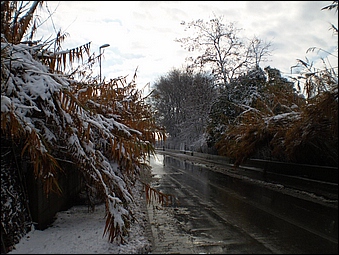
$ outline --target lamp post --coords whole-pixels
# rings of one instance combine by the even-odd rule
[[[99,62],[100,76],[100,85],[102,81],[101,76],[101,49],[107,47],[111,46],[109,44],[105,44],[99,47],[99,58],[100,56]]]

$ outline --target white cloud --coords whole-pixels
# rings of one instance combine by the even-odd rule
[[[139,65],[138,80],[142,85],[148,82],[153,83],[158,76],[167,73],[173,67],[181,68],[188,53],[181,48],[179,43],[173,42],[177,38],[181,38],[189,36],[184,31],[184,27],[179,24],[183,21],[187,22],[198,19],[207,20],[215,15],[224,15],[224,22],[236,22],[237,28],[243,29],[243,33],[249,38],[256,36],[268,42],[272,42],[273,55],[267,64],[278,69],[284,73],[288,73],[291,66],[296,65],[296,58],[305,58],[307,49],[314,46],[326,49],[337,44],[337,36],[332,36],[332,32],[329,31],[330,23],[338,24],[337,12],[320,9],[333,1],[106,1],[63,1],[59,2],[47,1],[51,11],[59,4],[58,8],[53,16],[53,20],[56,28],[67,29],[71,36],[64,43],[65,48],[71,48],[92,41],[91,49],[98,53],[100,45],[108,43],[112,46],[105,49],[105,57],[102,62],[102,70],[103,76],[114,78],[121,75],[128,75],[133,76],[135,68]],[[45,36],[50,35],[53,31],[51,23],[47,22],[43,32]]]

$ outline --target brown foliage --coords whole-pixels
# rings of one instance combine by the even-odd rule
[[[59,163],[64,160],[70,162],[80,169],[88,186],[92,186],[98,191],[98,195],[105,198],[107,218],[104,233],[109,235],[109,241],[120,238],[122,243],[129,227],[129,203],[133,203],[133,198],[130,192],[130,185],[134,184],[139,175],[147,155],[154,153],[154,146],[156,138],[165,139],[163,129],[156,125],[151,108],[145,101],[141,91],[136,88],[136,74],[128,84],[126,77],[121,77],[99,85],[97,81],[87,82],[66,79],[64,74],[67,64],[76,61],[82,61],[84,52],[89,55],[90,43],[65,51],[45,51],[45,44],[30,51],[26,55],[33,54],[26,59],[21,59],[26,65],[21,65],[13,56],[13,51],[2,48],[1,69],[1,85],[2,99],[6,100],[5,107],[1,114],[1,133],[20,148],[22,152],[22,157],[28,156],[33,166],[35,176],[43,182],[46,195],[50,192],[62,192],[57,181],[58,174],[67,169],[61,169]],[[20,42],[32,19],[34,10],[40,2],[35,2],[26,14],[20,20],[17,16],[17,2],[1,1],[1,27],[5,35],[2,39],[11,48],[28,49]],[[46,94],[36,97],[30,93],[29,86],[25,89],[25,77],[46,81]],[[37,72],[27,71],[27,66],[31,67],[44,68],[40,63],[49,66],[49,72]],[[59,46],[66,37],[58,33],[56,42]],[[17,108],[30,109],[21,112]],[[14,105],[19,101],[20,107]]]
[[[324,71],[307,75],[305,85],[306,94],[310,96],[307,101],[292,93],[291,87],[275,81],[274,83],[266,85],[266,95],[257,100],[253,107],[244,108],[243,111],[230,126],[216,145],[219,154],[228,156],[235,161],[235,166],[239,165],[245,160],[250,157],[258,157],[262,158],[288,162],[334,166],[338,166],[338,85],[333,73],[326,69]]]

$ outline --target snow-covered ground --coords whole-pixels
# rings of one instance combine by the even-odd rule
[[[66,211],[58,212],[55,221],[52,226],[44,230],[32,230],[26,234],[9,254],[102,254],[136,254],[149,253],[152,243],[148,229],[148,218],[145,199],[141,183],[137,182],[137,184],[133,189],[136,204],[132,207],[137,221],[131,224],[130,234],[127,240],[128,244],[108,243],[108,236],[103,236],[105,224],[105,204],[97,205],[94,212],[89,212],[87,205],[75,206]]]

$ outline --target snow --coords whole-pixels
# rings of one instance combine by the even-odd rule
[[[113,118],[91,113],[78,105],[69,95],[72,91],[71,81],[64,75],[52,74],[47,66],[33,56],[44,50],[44,47],[34,48],[24,44],[1,43],[1,50],[7,54],[2,63],[2,75],[8,78],[2,89],[1,112],[4,123],[19,136],[21,130],[27,131],[22,136],[33,137],[32,143],[26,143],[29,149],[34,148],[29,156],[33,157],[33,153],[45,158],[54,153],[47,148],[66,148],[61,152],[73,160],[75,164],[86,165],[83,169],[97,185],[101,185],[107,203],[108,233],[113,233],[114,229],[119,229],[118,237],[124,232],[125,224],[129,224],[129,205],[123,203],[132,203],[129,186],[124,182],[130,178],[112,168],[109,162],[111,156],[117,161],[121,158],[115,158],[111,155],[106,155],[100,150],[109,146],[109,141],[117,139],[116,130],[122,131],[126,137],[132,139],[136,136],[143,136],[142,132],[126,125]],[[127,149],[122,141],[117,148],[122,155],[127,154]],[[89,130],[87,139],[82,139],[82,126]],[[41,172],[39,177],[51,176],[46,168],[46,172]],[[140,140],[138,144],[142,146],[148,142]],[[66,127],[68,132],[63,132]],[[123,108],[127,106],[122,103]],[[112,240],[114,235],[110,235]],[[58,126],[51,125],[52,123]]]
[[[148,232],[148,218],[142,184],[138,182],[132,190],[134,195],[135,204],[132,208],[136,221],[132,222],[129,235],[126,239],[127,244],[119,244],[116,242],[110,243],[107,235],[103,236],[105,224],[105,204],[96,205],[94,212],[89,211],[87,205],[79,205],[71,207],[69,210],[58,212],[56,215],[56,219],[50,227],[44,230],[37,230],[33,229],[24,236],[11,252],[7,254],[101,254],[145,254],[149,252],[151,247],[150,232]]]

